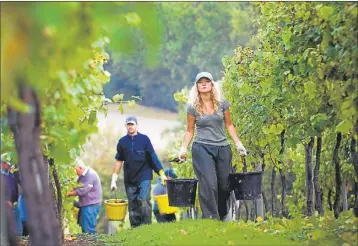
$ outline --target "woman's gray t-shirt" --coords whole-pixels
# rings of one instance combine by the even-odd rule
[[[224,146],[229,145],[224,130],[224,112],[228,109],[230,105],[227,100],[223,99],[219,104],[218,111],[213,113],[212,115],[208,115],[204,113],[200,116],[199,114],[193,106],[189,104],[187,106],[187,112],[195,117],[196,132],[196,136],[194,142],[218,146]]]

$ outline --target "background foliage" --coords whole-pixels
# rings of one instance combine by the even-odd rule
[[[242,2],[193,2],[171,3],[159,2],[155,4],[160,15],[159,17],[164,26],[163,30],[162,45],[159,53],[155,57],[158,63],[156,68],[146,68],[143,63],[144,49],[139,48],[130,54],[113,55],[113,59],[106,67],[112,74],[111,81],[103,89],[108,98],[117,93],[125,93],[125,98],[131,95],[141,96],[143,100],[140,104],[176,111],[176,103],[172,96],[176,91],[186,86],[191,86],[197,73],[203,70],[211,72],[216,80],[221,79],[223,69],[221,60],[223,56],[233,54],[234,48],[238,45],[255,45],[250,39],[257,29],[253,27],[251,19],[256,13],[257,9],[253,4]]]

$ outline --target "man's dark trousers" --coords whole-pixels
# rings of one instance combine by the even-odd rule
[[[144,180],[138,185],[133,185],[125,184],[125,187],[128,199],[128,206],[130,223],[132,228],[138,227],[143,224],[151,224],[152,220],[152,206],[150,201],[151,187],[151,180]]]

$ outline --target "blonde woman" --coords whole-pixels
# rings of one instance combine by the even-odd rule
[[[199,198],[201,209],[203,214],[203,218],[211,218],[225,220],[228,213],[228,200],[230,192],[228,179],[232,166],[232,152],[224,131],[224,125],[235,144],[239,155],[246,155],[246,150],[239,139],[234,126],[231,120],[229,109],[230,105],[228,101],[222,98],[218,84],[214,81],[212,75],[207,72],[202,72],[196,75],[195,83],[190,92],[187,108],[187,128],[179,155],[179,160],[185,160],[187,149],[191,142],[194,135],[195,128],[197,133],[192,146],[192,159],[195,173],[199,182]]]

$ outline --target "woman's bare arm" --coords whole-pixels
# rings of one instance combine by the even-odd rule
[[[232,138],[235,144],[236,144],[240,141],[236,131],[235,127],[232,122],[229,109],[228,109],[224,112],[224,116],[225,124],[226,128],[229,134]]]
[[[187,128],[185,134],[184,133],[183,146],[186,150],[187,149],[191,142],[194,135],[195,123],[195,116],[191,115],[192,114],[187,113]]]

